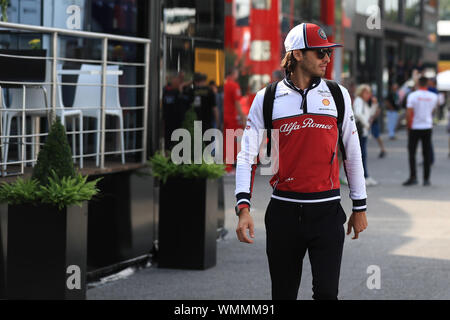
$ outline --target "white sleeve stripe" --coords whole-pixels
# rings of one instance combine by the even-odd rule
[[[247,202],[245,203],[251,204],[249,200],[245,199],[242,199],[238,201],[237,204],[238,205],[242,203],[243,202]]]

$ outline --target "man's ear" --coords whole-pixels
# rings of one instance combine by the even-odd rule
[[[303,52],[302,54],[301,50],[293,50],[292,53],[294,57],[298,62],[302,60],[303,58]]]

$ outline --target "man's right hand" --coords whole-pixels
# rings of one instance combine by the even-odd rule
[[[247,235],[247,229],[249,230],[249,234],[251,238],[254,238],[254,224],[253,219],[250,214],[248,208],[243,208],[240,213],[239,216],[239,220],[238,225],[236,231],[237,237],[239,241],[247,243],[253,243],[253,239],[252,241]]]

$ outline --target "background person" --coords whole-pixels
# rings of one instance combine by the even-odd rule
[[[163,121],[164,133],[165,149],[170,150],[176,142],[171,140],[171,136],[173,131],[179,128],[181,128],[185,113],[187,109],[187,101],[183,100],[182,86],[181,79],[179,74],[170,75],[168,81],[166,85],[163,89],[162,100],[162,105]]]
[[[217,86],[214,80],[209,81],[209,86],[214,93],[215,95],[215,99],[218,112],[218,117],[219,119],[217,123],[215,121],[214,126],[214,128],[216,128],[220,130],[223,130],[223,90]]]
[[[194,74],[193,98],[193,102],[192,104],[197,115],[197,120],[202,122],[202,134],[204,134],[206,130],[210,129],[214,127],[214,123],[219,123],[219,118],[218,109],[216,105],[216,97],[212,89],[206,84],[207,76],[204,74],[198,73]]]
[[[359,137],[361,150],[362,161],[364,169],[364,175],[366,182],[366,186],[374,186],[379,183],[369,176],[368,168],[367,163],[367,141],[369,136],[369,132],[373,119],[375,108],[369,106],[368,102],[372,99],[372,106],[377,107],[377,101],[375,97],[372,97],[372,94],[370,86],[366,84],[362,84],[357,87],[356,93],[356,97],[354,101],[353,106],[354,115],[356,120],[362,127]]]
[[[235,130],[240,129],[244,129],[246,124],[246,117],[239,101],[241,98],[241,90],[237,81],[239,73],[237,68],[233,68],[227,72],[224,87],[224,144],[224,156],[226,167],[226,171],[230,174],[234,172],[233,166],[237,156],[237,138],[234,138],[233,149],[234,156],[232,159],[230,155],[232,151],[227,147],[226,130],[231,129]]]
[[[372,135],[376,140],[378,144],[380,149],[379,158],[384,158],[386,154],[383,141],[380,135],[380,127],[379,120],[380,122],[381,109],[378,104],[379,103],[372,104],[372,101],[377,101],[377,100],[374,96],[368,103],[371,109],[371,113],[373,114],[372,118],[371,127],[371,133]]]
[[[418,90],[415,91],[409,94],[407,100],[407,122],[409,130],[408,133],[408,145],[409,159],[410,175],[408,180],[403,183],[404,186],[408,186],[417,184],[416,165],[416,158],[415,158],[417,146],[420,140],[422,143],[422,149],[424,161],[423,164],[423,186],[430,186],[431,154],[431,144],[433,120],[433,110],[437,107],[438,99],[437,95],[434,93],[429,91],[427,87],[428,79],[425,77],[420,77],[418,83]]]
[[[395,83],[391,85],[391,89],[388,95],[385,100],[385,103],[387,111],[387,120],[388,136],[391,141],[396,139],[395,133],[398,120],[398,114],[400,109],[398,92],[398,85],[399,84]]]

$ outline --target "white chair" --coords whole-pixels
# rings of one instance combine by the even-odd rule
[[[32,117],[49,117],[49,112],[47,90],[45,87],[33,87],[25,89],[25,114]],[[80,155],[80,168],[83,168],[83,136],[82,132],[83,124],[83,115],[81,109],[69,108],[65,108],[62,101],[61,85],[57,85],[56,110],[56,114],[61,120],[64,127],[66,123],[66,118],[72,118],[72,124],[74,132],[76,127],[76,118],[79,118],[80,135],[79,133]],[[5,136],[4,141],[4,169],[6,172],[6,165],[8,161],[9,142],[9,138],[11,131],[11,125],[13,118],[17,118],[18,130],[19,135],[21,135],[21,125],[20,120],[22,116],[22,111],[18,110],[9,110],[3,102],[4,113],[3,114],[3,131],[2,135]],[[19,88],[9,89],[11,99],[11,103],[9,109],[23,109],[23,89]],[[76,155],[75,133],[72,133],[73,155]],[[35,153],[35,138],[33,135],[32,150],[33,157]],[[31,131],[35,134],[35,123],[32,118],[31,122],[32,126]],[[19,157],[21,157],[21,148],[19,148]],[[58,76],[58,82],[61,82],[60,76]]]
[[[100,143],[101,117],[101,97],[102,65],[83,64],[81,68],[73,104],[73,108],[82,109],[84,117],[96,118],[96,132],[95,136],[96,150],[96,166],[99,167]],[[117,72],[113,74],[106,75],[106,100],[105,111],[106,115],[117,117],[119,127],[121,156],[122,164],[125,164],[124,139],[124,128],[123,113],[120,102],[118,84],[119,84]],[[113,65],[107,67],[107,71],[115,71],[119,71],[119,66]],[[82,85],[87,83],[88,86]]]

